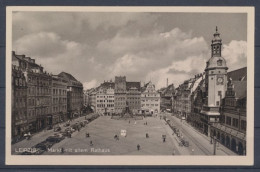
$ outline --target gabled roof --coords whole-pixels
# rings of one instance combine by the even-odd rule
[[[245,68],[241,68],[227,73],[228,79],[231,77],[232,79],[232,81],[239,81],[243,80],[246,81],[247,79],[247,67],[243,67]]]

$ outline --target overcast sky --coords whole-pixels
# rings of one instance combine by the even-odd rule
[[[114,80],[114,76],[126,76],[128,81],[137,81],[146,82],[150,80],[156,85],[156,89],[166,86],[166,80],[168,77],[170,83],[174,83],[176,87],[185,80],[190,78],[199,73],[203,72],[206,66],[206,62],[210,57],[210,44],[217,25],[223,41],[223,56],[226,60],[230,71],[236,69],[246,66],[247,40],[247,23],[246,14],[238,14],[168,13],[117,13],[71,12],[13,12],[13,49],[18,54],[23,54],[36,59],[36,63],[40,64],[49,72],[57,74],[63,71],[70,73],[77,79],[82,82],[85,88],[91,88],[97,86],[105,80]]]

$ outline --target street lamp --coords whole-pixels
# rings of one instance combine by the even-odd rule
[[[216,136],[213,136],[213,144],[214,142],[213,149],[213,155],[216,155]]]

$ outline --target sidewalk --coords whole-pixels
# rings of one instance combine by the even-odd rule
[[[163,124],[164,128],[170,137],[172,144],[173,145],[176,152],[175,155],[190,155],[190,153],[188,149],[189,148],[184,147],[180,147],[178,142],[177,139],[176,135],[172,135],[173,131],[172,130],[167,123],[167,125],[164,124],[166,123],[165,120],[158,118],[158,120],[160,120]]]
[[[53,129],[49,130],[44,129],[44,130],[37,133],[32,136],[30,140],[25,139],[21,141],[11,145],[11,153],[14,154],[18,155],[19,153],[15,151],[18,150],[20,148],[30,148],[43,141],[47,139],[47,138],[55,133]],[[71,125],[75,124],[77,121],[81,121],[85,120],[85,116],[81,116],[81,117],[76,118],[71,121],[70,124]],[[61,127],[61,130],[65,130],[64,129],[68,127],[66,127],[62,126],[68,121],[57,124]],[[92,113],[87,115],[87,119],[88,119],[94,115],[96,114]]]
[[[217,153],[220,155],[238,155],[232,151],[231,150],[227,148],[223,145],[219,143],[217,143]],[[185,126],[190,128],[191,129],[203,138],[208,141],[208,144],[211,145],[209,146],[213,148],[213,144],[210,144],[211,138],[205,135],[197,130],[185,121],[184,120],[182,124],[186,125]],[[170,116],[176,119],[174,120],[181,122],[179,121],[180,119],[175,116]],[[208,148],[210,147],[208,146],[207,146]],[[209,150],[211,150],[210,148]]]

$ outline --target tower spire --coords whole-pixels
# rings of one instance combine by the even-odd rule
[[[216,25],[216,32],[218,32],[218,29]]]

